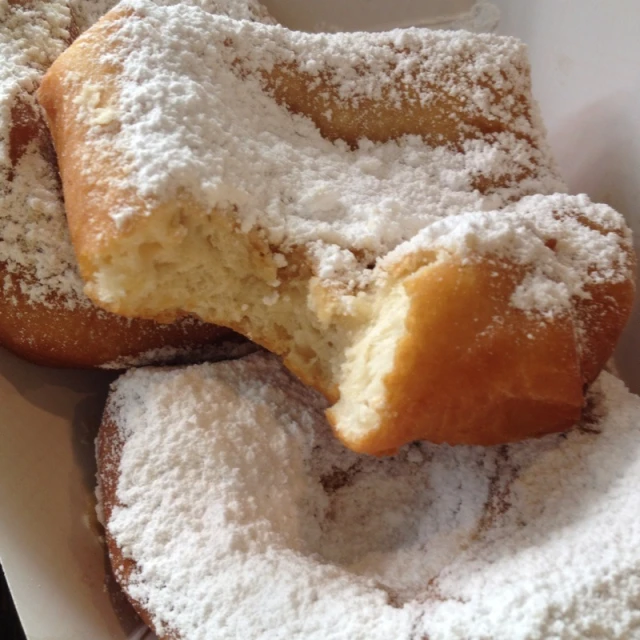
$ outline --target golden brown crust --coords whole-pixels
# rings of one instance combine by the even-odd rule
[[[83,199],[87,199],[88,186],[82,181],[81,163],[74,152],[78,145],[80,135],[87,132],[77,120],[74,113],[69,113],[72,107],[64,98],[62,89],[64,82],[61,68],[54,64],[43,78],[37,97],[46,114],[49,128],[56,151],[63,188],[65,204],[70,231],[81,274],[86,281],[84,253],[83,249],[90,237],[99,238],[101,234],[110,232],[113,228],[113,222],[108,216],[100,215],[93,209],[84,208],[83,216],[86,224],[79,224],[77,219]],[[109,192],[101,190],[97,197],[106,197],[105,208],[107,212],[110,203]],[[65,54],[73,59],[75,50],[70,48]],[[99,189],[100,185],[94,185],[94,189]]]
[[[401,445],[414,440],[426,440],[436,443],[491,445],[517,441],[568,429],[578,421],[584,406],[584,393],[606,364],[631,311],[634,289],[633,281],[591,287],[591,299],[579,302],[574,313],[545,322],[511,306],[509,300],[522,275],[522,268],[505,262],[481,262],[463,265],[446,261],[422,268],[404,281],[411,303],[406,322],[407,332],[397,350],[392,371],[385,379],[386,397],[380,428],[364,440],[344,443],[360,452],[376,455],[394,453]],[[587,339],[576,339],[575,326],[587,327]],[[335,427],[335,416],[330,408],[326,414]]]
[[[325,138],[332,140],[343,140],[354,148],[363,137],[375,142],[384,142],[397,139],[405,135],[420,135],[428,145],[458,144],[473,131],[479,137],[513,130],[508,123],[495,119],[491,120],[472,115],[464,109],[464,99],[443,92],[441,87],[435,83],[408,89],[401,102],[389,98],[389,88],[377,99],[361,98],[356,106],[340,98],[338,89],[330,80],[329,73],[322,74],[320,82],[310,74],[302,73],[292,65],[280,65],[263,75],[266,89],[273,93],[275,99],[293,113],[300,113],[311,118]],[[521,95],[514,100],[513,115],[531,120],[530,105]],[[426,105],[420,98],[420,92],[431,91],[440,97]],[[461,133],[463,126],[467,131],[466,136]],[[528,78],[527,69],[522,72]],[[456,118],[451,117],[452,112],[456,114]]]
[[[620,336],[630,317],[634,302],[635,292],[635,283],[631,278],[622,282],[586,287],[591,297],[576,301],[574,313],[582,330],[580,343],[581,349],[580,360],[584,385],[590,385],[597,377],[612,356]],[[635,258],[630,255],[634,273],[635,271]]]
[[[13,281],[12,302],[0,304],[0,345],[4,346],[19,356],[40,365],[73,368],[89,368],[111,365],[122,368],[143,354],[168,347],[178,350],[192,350],[195,355],[198,349],[224,339],[234,340],[239,337],[227,329],[188,318],[184,318],[172,324],[163,325],[150,320],[129,319],[111,314],[91,305],[73,309],[66,307],[63,300],[53,298],[50,305],[35,304],[29,301],[18,285],[23,278],[8,274],[0,264],[0,281],[7,277]]]

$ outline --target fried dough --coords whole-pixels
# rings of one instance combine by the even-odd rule
[[[526,49],[518,40],[496,36],[412,29],[385,33],[302,34],[277,26],[237,21],[184,6],[160,7],[143,0],[122,4],[55,61],[39,91],[58,153],[72,236],[88,295],[100,306],[124,315],[170,321],[179,310],[235,330],[282,356],[288,367],[332,402],[327,414],[339,438],[353,450],[377,454],[392,452],[410,440],[487,445],[514,441],[568,428],[581,416],[585,391],[609,358],[632,307],[634,259],[629,230],[620,214],[585,197],[564,194],[531,91]]]

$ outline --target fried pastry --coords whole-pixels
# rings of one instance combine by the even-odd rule
[[[189,5],[160,7],[145,0],[125,1],[65,52],[49,70],[39,91],[58,155],[72,236],[88,295],[100,306],[123,315],[169,321],[180,311],[232,328],[283,357],[286,366],[329,398],[328,416],[339,438],[355,451],[385,454],[412,440],[486,445],[514,441],[568,428],[580,418],[586,391],[610,356],[633,303],[633,258],[629,230],[620,214],[583,196],[567,195],[550,154],[531,89],[526,47],[513,38],[413,29],[376,33],[308,34],[209,14]]]
[[[640,558],[637,517],[640,506],[639,399],[606,372],[589,392],[589,418],[570,433],[499,447],[449,447],[419,443],[405,447],[393,458],[378,459],[348,451],[334,438],[322,412],[327,402],[294,379],[272,356],[253,355],[241,360],[170,370],[140,369],[127,373],[112,388],[97,444],[101,504],[112,565],[116,576],[136,608],[162,639],[189,640],[285,639],[290,640],[455,640],[634,637],[637,630]]]

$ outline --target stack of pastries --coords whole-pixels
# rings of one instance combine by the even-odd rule
[[[526,49],[515,38],[410,28],[382,33],[301,34],[278,24],[258,2],[237,0],[124,0],[71,44],[81,4],[32,2],[5,7],[6,39],[20,70],[20,86],[5,105],[5,225],[0,245],[6,303],[0,314],[0,340],[35,360],[88,365],[161,361],[177,347],[198,352],[234,332],[265,349],[239,359],[184,367],[138,369],[125,374],[112,388],[97,443],[100,507],[115,575],[142,618],[163,638],[514,638],[510,627],[532,603],[513,604],[504,628],[490,626],[502,602],[462,594],[460,576],[467,574],[500,593],[508,591],[506,575],[490,575],[491,555],[507,534],[534,540],[537,522],[532,505],[547,493],[550,505],[588,481],[589,466],[605,446],[613,465],[633,441],[637,399],[603,371],[633,306],[635,260],[629,230],[621,214],[582,195],[568,195],[552,158],[531,89]],[[584,637],[586,626],[566,622],[596,578],[559,595],[522,561],[513,569],[548,598],[529,622],[531,637],[545,637],[565,619],[565,637]],[[27,15],[51,33],[42,54],[25,45]],[[606,565],[614,573],[639,567],[636,551],[626,550]],[[71,327],[66,356],[51,350],[49,331]],[[563,458],[575,464],[572,485],[556,465]],[[576,528],[579,542],[599,526]],[[568,576],[585,565],[571,561]],[[618,590],[605,603],[613,612]],[[53,234],[63,250],[52,254]]]

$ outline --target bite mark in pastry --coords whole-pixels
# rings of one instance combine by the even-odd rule
[[[285,365],[331,400],[328,415],[340,439],[356,451],[385,454],[414,439],[454,443],[494,444],[566,429],[580,417],[586,389],[603,367],[628,316],[633,296],[633,258],[629,232],[621,216],[610,208],[563,192],[531,92],[525,46],[512,38],[413,29],[379,33],[310,34],[207,14],[187,6],[158,7],[142,0],[130,0],[89,31],[53,65],[40,90],[59,157],[72,234],[88,295],[103,307],[126,315],[170,320],[179,309],[236,330],[284,357]]]

